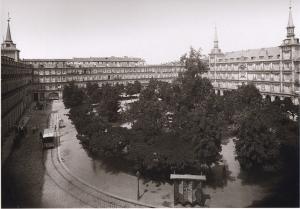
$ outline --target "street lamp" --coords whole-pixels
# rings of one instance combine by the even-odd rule
[[[139,200],[140,196],[139,188],[139,184],[140,172],[138,171],[136,172],[137,180],[137,184],[138,182],[137,187],[137,200]]]
[[[176,166],[171,166],[171,173],[173,170],[173,174],[175,174],[175,172]]]
[[[153,160],[154,162],[158,162],[159,161],[158,156],[156,152],[154,152],[153,155]]]

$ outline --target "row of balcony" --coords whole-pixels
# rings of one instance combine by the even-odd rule
[[[94,81],[113,80],[134,80],[147,79],[154,78],[159,79],[170,78],[174,79],[178,77],[178,73],[170,73],[168,74],[161,74],[155,75],[151,74],[133,75],[122,75],[124,76],[119,75],[115,75],[99,76],[101,75],[93,76],[70,76],[64,77],[66,76],[55,76],[50,78],[48,77],[36,77],[34,80],[35,83],[38,82],[42,83],[57,82],[80,81]]]
[[[2,97],[6,94],[13,91],[21,88],[27,86],[25,85],[29,85],[31,82],[31,80],[27,79],[26,79],[22,78],[24,79],[12,80],[3,80],[1,83],[1,93]]]
[[[29,95],[31,97],[30,93],[30,89],[28,88],[22,88],[20,89],[10,96],[5,98],[1,98],[1,108],[2,116],[6,114],[11,108],[21,101],[27,96]]]
[[[239,74],[231,75],[217,74],[216,76],[212,75],[214,74],[208,75],[207,74],[203,76],[206,77],[212,80],[216,79],[223,80],[232,80],[236,81],[240,80],[245,81],[257,81],[276,82],[280,82],[280,76],[279,74],[275,76],[273,75],[269,76],[269,75],[260,74],[256,74],[240,75]],[[282,81],[285,82],[293,82],[293,77],[290,73],[289,75],[282,75]]]
[[[224,67],[218,66],[216,67],[212,66],[209,68],[213,71],[281,71],[279,70],[286,71],[290,71],[292,70],[292,66],[291,65],[287,66],[284,65],[282,68],[279,66],[268,67],[266,66],[255,66],[257,67],[247,66],[240,65],[238,66],[230,66]],[[298,70],[300,69],[299,65],[297,65],[293,68],[296,70]]]
[[[133,67],[142,66],[145,64],[142,62],[109,62],[111,61],[105,62],[85,62],[87,63],[81,62],[74,62],[76,63],[70,62],[29,62],[31,61],[27,62],[31,64],[36,68],[79,68],[98,67]]]
[[[280,86],[280,84],[273,84],[271,85],[252,82],[261,92],[274,93],[281,94],[279,93],[286,94],[294,94],[292,87],[292,85],[283,85],[281,89]],[[216,81],[218,82],[214,82],[213,85],[215,88],[226,89],[236,89],[240,86],[244,84],[244,82],[222,82]]]
[[[7,67],[7,66],[15,68],[31,68],[31,65],[28,65],[27,63],[15,61],[15,59],[5,56],[1,56],[1,69],[2,67],[2,66]]]
[[[32,98],[33,97],[29,96],[25,98],[17,103],[8,110],[4,115],[2,113],[2,118],[1,123],[2,127],[1,128],[2,133],[0,134],[5,135],[10,131],[12,131],[18,121],[23,114],[25,110],[31,104]]]
[[[52,75],[71,74],[78,75],[97,74],[108,73],[119,74],[138,73],[168,73],[181,72],[185,69],[177,67],[179,68],[156,69],[158,68],[152,69],[135,68],[119,69],[101,69],[81,70],[73,70],[75,69],[69,70],[64,69],[58,70],[34,70],[34,74],[37,75]]]
[[[63,90],[64,85],[68,83],[67,82],[59,83],[55,83],[57,82],[50,84],[42,83],[44,84],[36,84],[34,87],[34,91],[59,91]],[[136,80],[132,79],[127,79],[129,80],[108,80],[96,81],[99,85],[103,85],[104,84],[109,83],[113,85],[118,84],[123,84],[125,85],[129,83],[132,83]],[[83,82],[79,81],[75,81],[79,87],[86,87],[86,83],[88,82],[92,82],[95,83],[92,81],[85,81]],[[161,78],[157,80],[159,80],[167,82],[170,82],[174,79],[172,78]],[[138,80],[142,83],[148,83],[149,80],[147,79],[140,79],[142,80]]]

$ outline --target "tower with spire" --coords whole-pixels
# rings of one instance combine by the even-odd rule
[[[211,51],[210,56],[218,56],[222,55],[221,49],[219,49],[218,42],[217,29],[215,25],[214,43],[214,46],[212,50]]]
[[[293,38],[295,36],[294,31],[295,25],[294,27],[292,15],[291,5],[290,4],[289,11],[289,16],[287,28],[287,38]]]
[[[287,33],[286,38],[282,41],[284,42],[280,45],[281,51],[281,66],[288,63],[289,65],[289,69],[291,69],[292,76],[292,80],[293,82],[291,86],[292,86],[292,92],[299,95],[299,91],[296,89],[295,84],[299,86],[299,72],[296,72],[296,66],[297,62],[299,59],[300,51],[300,47],[299,38],[296,38],[295,35],[294,31],[295,27],[293,23],[292,12],[291,2],[290,1],[289,12],[288,23],[286,29],[287,29]],[[280,73],[280,78],[282,82],[284,78],[282,71]],[[283,85],[281,81],[281,89],[283,89]]]
[[[209,55],[209,62],[212,69],[214,73],[214,77],[213,78],[215,84],[216,82],[217,75],[216,72],[216,66],[217,60],[219,57],[223,57],[224,55],[221,51],[221,49],[219,47],[218,42],[217,29],[215,25],[214,42],[214,46]]]
[[[1,55],[4,56],[10,57],[16,60],[17,62],[19,59],[19,53],[20,51],[16,48],[16,44],[12,42],[10,27],[10,18],[8,15],[8,19],[7,22],[8,22],[7,26],[7,30],[6,37],[4,41],[1,45]]]
[[[297,38],[295,38],[295,34],[294,31],[295,27],[293,21],[292,15],[292,11],[291,2],[289,8],[289,12],[288,23],[286,28],[287,30],[287,34],[286,39],[283,40],[283,44],[281,45],[282,47],[285,46],[299,45],[299,39]]]

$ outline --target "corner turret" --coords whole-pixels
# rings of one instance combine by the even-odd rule
[[[11,37],[10,24],[10,18],[8,15],[8,18],[7,23],[8,21],[6,37],[4,41],[1,45],[1,54],[2,56],[6,56],[15,59],[17,62],[19,59],[19,53],[20,51],[16,48],[16,44],[14,44]]]

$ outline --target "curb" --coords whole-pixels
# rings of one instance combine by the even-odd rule
[[[148,204],[139,202],[129,199],[121,197],[115,195],[104,191],[88,183],[79,177],[78,177],[72,173],[69,169],[64,163],[61,157],[60,151],[60,147],[57,147],[57,153],[59,162],[63,167],[67,173],[85,185],[103,194],[116,199],[122,201],[138,206],[142,206],[144,207],[151,208],[162,207],[160,206],[155,206]]]

